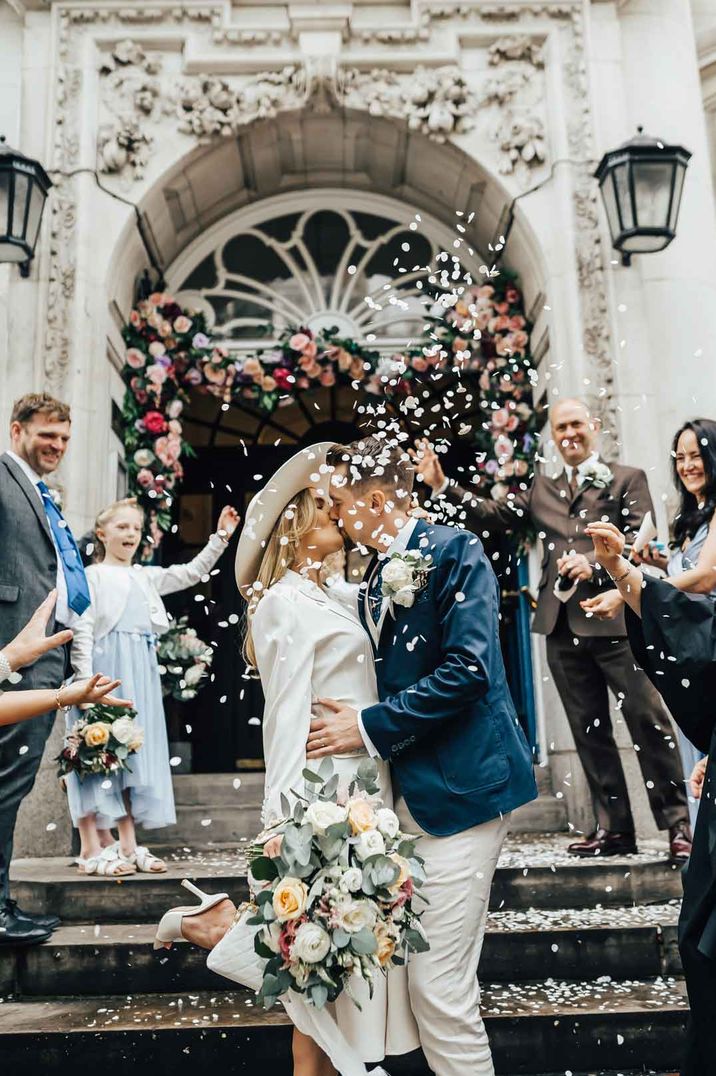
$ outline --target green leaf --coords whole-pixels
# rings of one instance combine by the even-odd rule
[[[335,945],[339,948],[343,948],[348,945],[352,936],[341,928],[336,928],[332,934],[332,939]]]
[[[254,878],[258,881],[271,881],[278,877],[278,871],[275,861],[266,856],[259,856],[251,863],[251,872]]]
[[[421,931],[411,928],[407,928],[404,933],[405,942],[411,950],[417,953],[427,952],[430,948],[429,943]]]
[[[375,937],[372,932],[365,928],[364,929],[352,935],[350,941],[351,947],[356,954],[361,955],[369,955],[376,951],[377,947],[377,942]]]
[[[307,768],[303,768],[302,775],[306,781],[312,784],[323,785],[323,780],[317,773]]]
[[[310,992],[313,1003],[317,1009],[322,1009],[328,1001],[328,989],[323,983],[319,983],[311,988]]]
[[[275,955],[268,947],[261,938],[260,932],[257,932],[254,938],[254,950],[257,955],[265,959],[270,959]],[[264,983],[266,980],[265,976]]]

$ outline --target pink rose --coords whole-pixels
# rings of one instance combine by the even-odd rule
[[[512,441],[504,435],[501,435],[496,438],[494,445],[495,454],[499,461],[503,462],[508,459],[511,459],[514,454],[514,447]]]
[[[168,426],[170,432],[176,436],[180,436],[182,432],[182,425],[178,420],[174,419],[169,421]]]
[[[167,373],[166,368],[159,364],[155,364],[148,367],[146,371],[146,374],[149,380],[156,386],[160,386],[166,381]]]
[[[146,363],[146,356],[137,348],[133,347],[128,349],[126,356],[126,361],[129,366],[135,369],[140,369],[144,367]]]
[[[492,416],[492,424],[495,429],[502,429],[506,427],[510,417],[507,411],[503,408],[502,408],[495,411]]]
[[[491,319],[488,324],[487,328],[490,333],[503,332],[509,330],[510,326],[510,318],[504,315],[500,315]]]
[[[162,337],[169,337],[172,332],[172,326],[170,322],[166,320],[162,320],[160,324],[158,329],[159,333]]]
[[[157,411],[150,411],[143,417],[143,423],[146,430],[155,435],[165,432],[166,427],[166,423],[163,415]]]
[[[293,351],[303,352],[308,346],[312,342],[310,337],[304,333],[296,333],[289,340],[289,346]]]
[[[302,351],[302,357],[311,359],[315,359],[318,351],[317,344],[313,341],[309,341]]]
[[[170,467],[177,461],[181,452],[181,441],[176,437],[169,435],[157,439],[154,448],[156,455],[165,466]]]
[[[207,381],[215,385],[222,386],[227,382],[228,370],[215,366],[208,362],[203,368],[203,374]]]
[[[494,308],[497,314],[502,315],[507,315],[509,312],[509,303],[505,302],[502,302],[494,304]]]
[[[131,325],[136,328],[140,327],[142,320],[142,318],[138,310],[133,309],[130,314],[129,320]]]
[[[324,368],[320,374],[320,382],[323,387],[330,387],[336,384],[335,372],[330,368]]]
[[[514,315],[509,318],[509,326],[512,331],[524,329],[526,322],[525,318],[521,315]]]
[[[192,326],[192,320],[182,314],[174,320],[173,327],[175,332],[183,334],[189,332]]]
[[[147,323],[153,328],[158,329],[162,322],[161,316],[155,311],[152,311],[147,317]]]
[[[519,424],[519,419],[515,414],[511,414],[505,427],[507,432],[514,432],[517,428]]]
[[[172,419],[177,419],[183,410],[183,405],[182,401],[178,399],[173,399],[168,405],[166,409],[167,416]]]
[[[523,353],[529,342],[529,336],[527,332],[523,331],[517,331],[512,334],[512,341],[514,350]]]
[[[137,481],[140,486],[145,489],[149,488],[154,483],[154,476],[151,471],[146,468],[141,468],[137,474]]]
[[[149,352],[152,357],[158,358],[166,353],[166,345],[161,341],[153,341],[149,346]]]

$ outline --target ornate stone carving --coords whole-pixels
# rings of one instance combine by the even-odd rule
[[[544,66],[542,47],[531,37],[522,35],[500,38],[488,49],[488,63],[499,70],[484,83],[480,103],[497,113],[490,133],[500,150],[499,170],[502,174],[513,175],[523,187],[531,183],[531,172],[547,160],[545,126],[541,115],[543,98],[541,79],[537,74]]]
[[[182,79],[175,92],[175,97],[180,131],[202,140],[216,136],[231,136],[244,126],[258,120],[272,118],[281,110],[301,107],[306,102],[306,77],[303,69],[288,65],[280,71],[264,73],[245,83],[238,89],[234,89],[224,80],[211,76],[198,76]]]
[[[354,69],[344,70],[341,89],[343,102],[346,107],[365,109],[374,116],[385,116],[406,120],[410,129],[420,132],[441,143],[451,136],[471,129],[474,124],[478,101],[457,67],[430,69],[418,67],[412,72],[400,73],[383,69],[365,72]]]
[[[107,173],[123,173],[127,168],[134,179],[143,177],[153,139],[146,129],[145,121],[157,117],[168,110],[160,78],[162,71],[161,55],[146,53],[142,46],[130,40],[119,42],[104,58],[99,69],[102,82],[102,106],[109,120],[99,126],[97,150],[99,171]]]

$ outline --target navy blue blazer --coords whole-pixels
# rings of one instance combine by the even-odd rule
[[[434,568],[427,574],[427,585],[419,591],[411,608],[397,607],[385,616],[376,655],[379,703],[361,711],[364,728],[382,758],[390,761],[411,814],[425,831],[436,836],[452,835],[505,814],[537,797],[531,750],[520,726],[507,684],[499,637],[499,585],[479,539],[469,532],[418,520],[407,546],[432,556]],[[362,588],[358,607],[366,631],[364,593]]]

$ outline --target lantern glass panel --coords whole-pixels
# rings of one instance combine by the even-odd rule
[[[672,201],[670,219],[668,225],[669,229],[675,232],[680,205],[683,187],[686,173],[686,166],[681,160],[675,164],[674,185],[674,191]]]
[[[33,180],[30,190],[30,202],[27,226],[26,241],[30,249],[34,251],[41,220],[42,213],[46,198],[46,194],[42,190],[37,180]]]
[[[668,226],[669,209],[673,172],[673,161],[656,161],[636,160],[633,165],[633,174],[637,220],[637,226],[641,228],[664,228]],[[657,246],[648,249],[661,249]]]
[[[601,185],[601,189],[611,235],[613,240],[619,235],[621,229],[617,207],[612,174],[608,172]]]
[[[9,172],[0,170],[0,237],[6,236],[8,232],[8,212],[10,203],[9,192],[11,181],[11,175]]]
[[[30,178],[25,174],[17,172],[15,176],[15,185],[13,201],[12,224],[12,236],[20,241],[24,240],[25,222],[25,215],[27,200],[29,192]]]
[[[625,161],[614,168],[613,173],[616,195],[621,215],[621,224],[617,232],[628,230],[634,228],[634,215],[629,178],[629,164]]]

